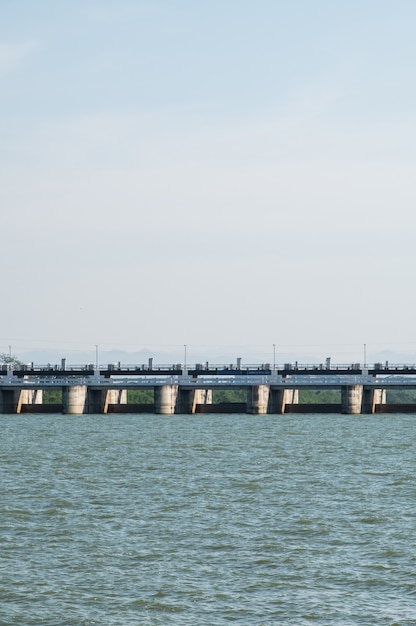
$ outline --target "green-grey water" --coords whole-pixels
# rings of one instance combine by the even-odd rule
[[[416,417],[403,415],[352,416],[328,415],[253,416],[241,415],[156,416],[152,415],[70,416],[54,415],[0,415],[1,434],[0,533],[0,624],[5,625],[211,625],[223,624],[416,625],[415,475]]]

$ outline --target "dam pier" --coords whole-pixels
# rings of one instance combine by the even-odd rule
[[[416,404],[388,404],[388,390],[416,390],[416,365],[402,365],[376,364],[372,366],[350,365],[312,365],[288,364],[272,367],[268,364],[242,366],[239,358],[236,365],[220,365],[198,364],[188,367],[177,364],[170,366],[154,366],[151,358],[147,365],[118,365],[96,366],[89,364],[82,366],[68,366],[63,358],[60,366],[37,366],[33,364],[15,367],[5,364],[0,368],[0,414],[55,412],[71,415],[144,412],[164,415],[206,413],[243,412],[255,415],[314,412],[353,414],[366,414],[397,411],[416,412]],[[305,390],[315,391],[334,390],[337,402],[307,404],[299,400]],[[153,401],[141,404],[128,402],[129,390],[151,390]],[[217,390],[239,390],[241,402],[215,402]],[[47,398],[52,389],[60,400],[52,404]]]

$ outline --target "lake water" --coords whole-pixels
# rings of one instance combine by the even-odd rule
[[[416,625],[416,478],[416,415],[347,416],[329,415],[248,416],[238,415],[157,416],[153,415],[70,416],[54,415],[2,415],[0,446],[0,625],[32,626],[99,625],[219,625],[231,623],[246,625]]]

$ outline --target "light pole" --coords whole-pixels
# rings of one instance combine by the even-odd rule
[[[188,373],[187,372],[187,346],[188,345],[184,344],[184,374]]]
[[[364,342],[364,370],[366,367],[366,363],[367,359],[366,354],[366,345]]]
[[[273,343],[273,373],[275,373],[276,365],[276,345],[277,344]]]
[[[98,344],[95,344],[96,357],[95,361],[96,359],[96,370],[98,370]]]

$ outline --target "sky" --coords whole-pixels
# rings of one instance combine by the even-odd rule
[[[388,354],[410,363],[416,361],[415,309],[416,91],[416,3],[412,0],[240,0],[135,0],[0,0],[0,210],[1,262],[0,351],[27,355],[54,350],[77,363],[77,355],[109,351],[168,355],[179,362],[186,344],[189,361],[215,357],[269,360],[274,349],[277,360],[324,360],[328,355],[340,364]]]

